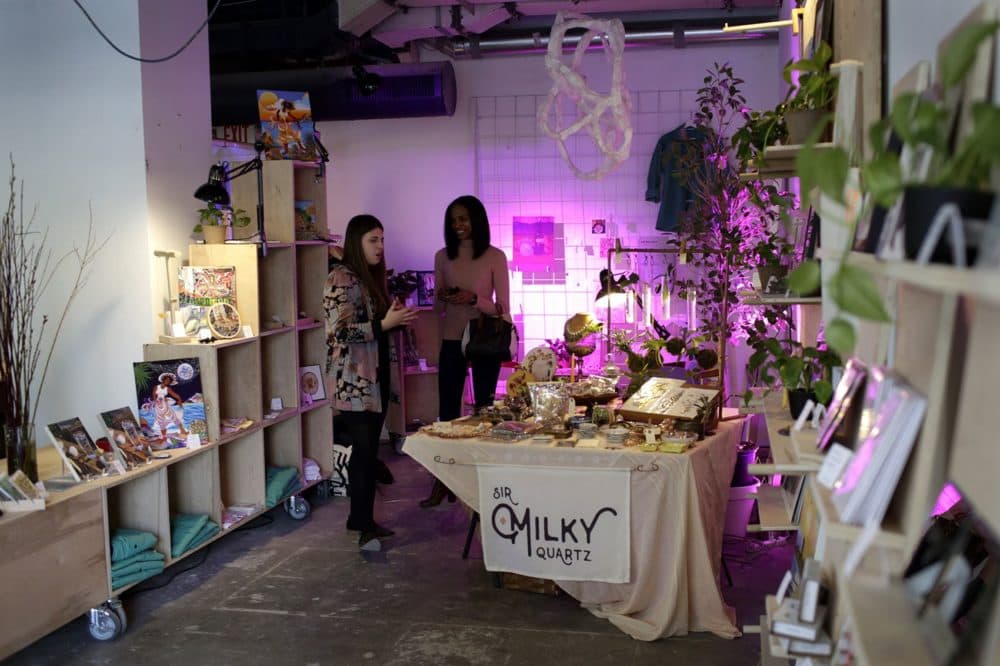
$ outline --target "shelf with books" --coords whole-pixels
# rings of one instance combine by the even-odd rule
[[[806,474],[818,471],[820,462],[813,459],[805,460],[800,458],[795,440],[815,440],[815,431],[809,430],[793,431],[794,422],[787,408],[783,406],[779,393],[773,393],[765,399],[763,416],[765,420],[772,459],[772,463],[762,463],[750,465],[749,472],[753,474]]]

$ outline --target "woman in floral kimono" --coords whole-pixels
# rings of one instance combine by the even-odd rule
[[[377,450],[389,396],[389,330],[413,322],[417,312],[389,299],[386,284],[383,224],[372,215],[358,215],[350,220],[346,229],[342,262],[331,269],[325,285],[324,301],[328,355],[326,371],[330,381],[334,408],[340,411],[340,419],[347,431],[353,446],[348,468],[351,509],[346,528],[360,532],[359,547],[367,551],[381,551],[381,539],[392,535],[393,531],[376,524],[373,515]]]

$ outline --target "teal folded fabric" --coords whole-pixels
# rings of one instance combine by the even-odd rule
[[[178,557],[189,549],[191,543],[209,519],[207,514],[175,514],[171,520],[171,557]]]
[[[162,563],[165,557],[164,554],[153,550],[146,550],[126,559],[112,564],[111,571],[113,576],[131,566],[139,563],[154,562],[158,561]]]
[[[157,537],[153,533],[119,527],[111,536],[110,540],[112,551],[112,563],[124,560],[139,552],[151,549],[157,543]]]
[[[270,508],[274,506],[285,496],[290,493],[286,490],[294,483],[294,489],[298,489],[300,485],[297,480],[298,476],[298,469],[294,467],[276,468],[278,467],[268,467],[266,470],[266,507]]]
[[[141,561],[112,571],[112,580],[144,571],[162,570],[164,566],[163,560],[157,561]]]
[[[209,521],[203,527],[192,541],[188,547],[188,550],[192,550],[196,548],[219,532],[220,530],[219,526],[213,522]]]
[[[133,583],[138,582],[162,572],[164,568],[163,564],[159,563],[158,568],[145,570],[131,574],[120,576],[112,576],[112,589],[115,590]]]

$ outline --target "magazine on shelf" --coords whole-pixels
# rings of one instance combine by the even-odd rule
[[[834,485],[832,499],[842,522],[861,525],[881,522],[917,438],[928,401],[901,378],[890,371],[885,371],[885,377],[891,379],[891,390],[874,414],[873,425],[864,439],[860,441],[854,455]]]
[[[837,385],[817,438],[817,448],[823,452],[834,442],[850,448],[854,448],[854,440],[858,433],[862,403],[867,375],[867,368],[856,359],[849,359],[846,364],[840,380]]]
[[[78,417],[73,418],[47,425],[46,429],[57,453],[61,456],[70,472],[77,481],[106,474],[110,469],[108,457],[98,448]]]
[[[200,373],[200,364],[196,357],[169,360],[137,362],[133,364],[138,408],[139,426],[144,435],[151,440],[163,440],[162,448],[183,448],[189,442],[207,439],[207,425]],[[191,435],[198,435],[198,440],[192,439]]]

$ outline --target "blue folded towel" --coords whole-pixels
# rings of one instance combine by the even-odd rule
[[[120,562],[142,551],[148,550],[155,546],[157,539],[156,535],[148,532],[124,528],[118,528],[111,536],[110,540],[112,551],[111,563]]]
[[[112,564],[111,571],[113,577],[135,564],[159,561],[161,564],[165,558],[164,554],[157,551],[147,550],[121,561]]]
[[[154,568],[147,569],[134,573],[121,576],[112,576],[112,589],[117,590],[128,585],[145,579],[153,576],[163,571],[164,567],[162,561]]]
[[[202,528],[188,546],[188,550],[193,550],[212,537],[220,531],[220,527],[212,521],[208,521]]]
[[[191,548],[191,543],[198,535],[202,528],[209,519],[207,514],[175,514],[171,520],[171,557],[178,557]]]
[[[285,467],[283,468],[271,467],[266,468],[266,507],[270,508],[276,505],[282,498],[301,487],[301,485],[298,481],[298,469],[295,467]]]

